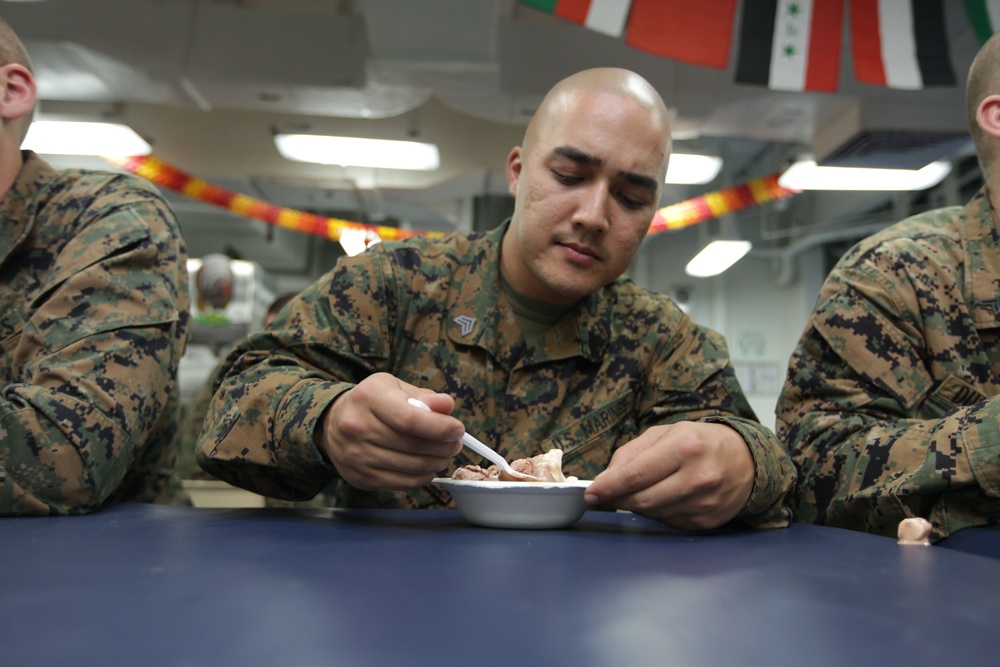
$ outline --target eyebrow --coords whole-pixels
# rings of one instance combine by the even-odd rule
[[[591,155],[572,147],[566,146],[560,146],[553,149],[552,154],[556,156],[565,158],[582,165],[593,166],[601,166],[605,163],[601,158]],[[623,171],[618,174],[632,184],[641,187],[653,190],[657,189],[657,183],[655,179],[645,175],[632,172],[627,172]]]

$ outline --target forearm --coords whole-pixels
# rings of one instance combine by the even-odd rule
[[[87,338],[28,365],[25,380],[4,386],[0,403],[0,514],[60,514],[89,512],[101,505],[119,486],[154,430],[168,428],[166,412],[171,376],[162,371],[171,362],[161,354],[165,344],[173,335],[171,327],[112,331]]]
[[[251,351],[241,356],[215,393],[198,444],[198,462],[206,472],[236,485],[270,497],[299,500],[312,498],[335,479],[336,471],[323,457],[314,441],[314,432],[321,427],[323,413],[334,399],[353,385],[349,383],[333,381],[288,359],[277,362],[274,353]]]
[[[971,486],[980,486],[987,496],[997,497],[997,424],[1000,417],[1000,403],[992,399],[978,405],[960,409],[936,420],[884,419],[862,411],[805,410],[798,422],[792,452],[800,474],[796,513],[800,519],[892,535],[899,521],[909,516],[924,516],[937,526],[944,522],[942,501],[951,493],[965,491]]]
[[[679,328],[669,355],[659,361],[652,374],[655,381],[642,399],[640,410],[644,416],[643,431],[653,425],[689,421],[725,423],[739,433],[752,455],[755,468],[753,491],[746,505],[736,518],[755,527],[781,527],[788,524],[791,514],[787,501],[794,484],[794,468],[788,453],[781,445],[774,433],[759,423],[735,375],[724,338],[715,332],[691,324],[689,329]],[[678,375],[677,369],[683,369],[683,374]]]

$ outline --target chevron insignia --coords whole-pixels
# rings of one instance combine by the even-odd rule
[[[461,335],[466,336],[471,333],[476,323],[476,319],[465,315],[460,315],[453,320],[460,328]]]

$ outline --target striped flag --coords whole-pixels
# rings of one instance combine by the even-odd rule
[[[984,44],[997,30],[1000,25],[1000,0],[965,0],[967,14],[980,44]]]
[[[914,90],[934,86],[954,86],[956,81],[949,54],[942,4],[939,0],[852,0],[850,19],[855,76],[861,82],[893,88]]]
[[[625,25],[628,17],[631,0],[521,0],[522,4],[527,5],[570,21],[583,25],[589,29],[618,38],[623,34]]]
[[[843,0],[756,0],[744,4],[740,32],[740,42],[735,82],[764,85],[772,89],[794,91],[819,91],[832,92],[837,89],[843,24]]]

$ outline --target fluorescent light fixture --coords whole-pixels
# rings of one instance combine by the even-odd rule
[[[696,277],[709,277],[722,273],[749,252],[752,246],[751,242],[744,240],[714,240],[705,247],[692,259],[688,263],[684,269],[687,274]]]
[[[779,177],[778,184],[785,188],[796,190],[899,191],[924,190],[937,184],[951,171],[951,164],[946,161],[933,162],[918,170],[873,168],[856,168],[819,166],[812,160],[800,160],[794,164]]]
[[[107,156],[125,156],[148,155],[152,150],[150,145],[128,126],[115,123],[72,121],[53,121],[39,120],[33,122],[21,147],[42,154]]]
[[[671,184],[705,184],[715,179],[721,169],[723,162],[721,157],[694,154],[674,153],[670,157],[665,182]]]
[[[417,142],[302,134],[276,134],[274,140],[280,154],[290,160],[332,165],[415,170],[433,170],[438,168],[440,163],[438,148],[433,144]]]

